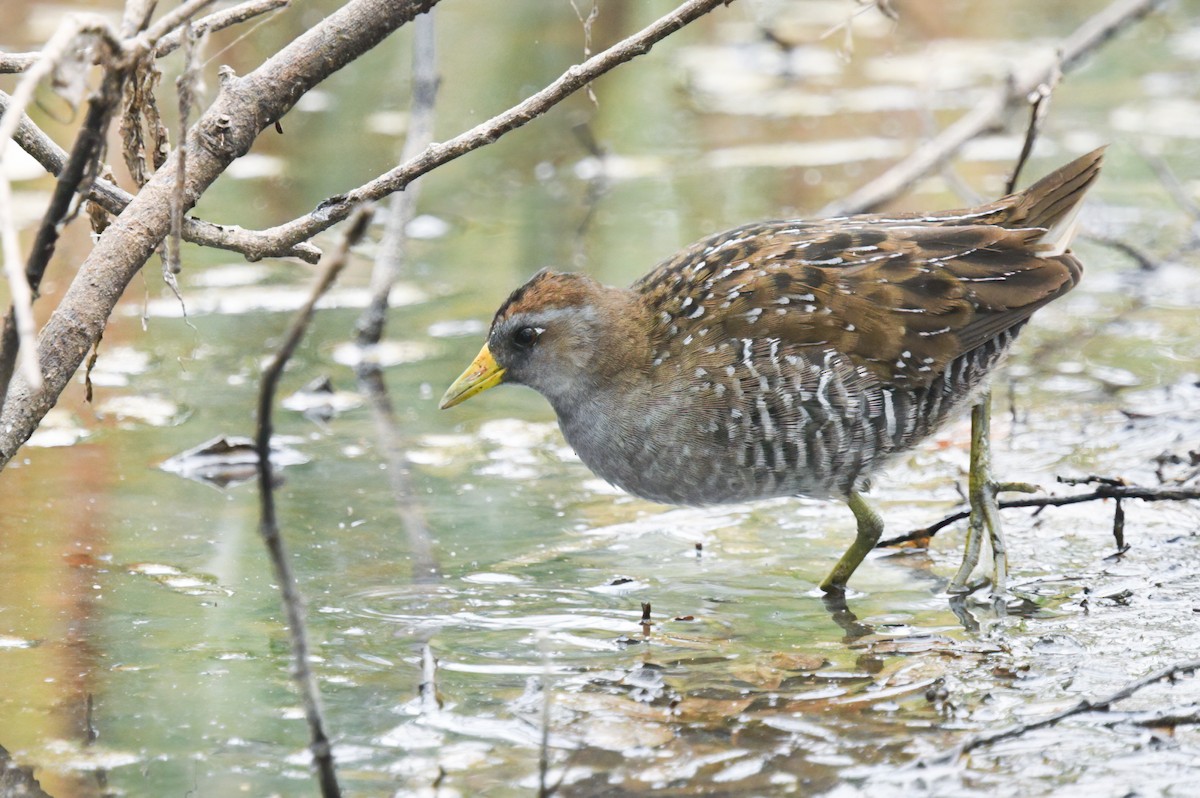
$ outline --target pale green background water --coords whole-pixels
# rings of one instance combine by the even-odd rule
[[[843,506],[797,501],[710,510],[671,510],[624,497],[593,478],[564,445],[546,403],[529,391],[506,387],[445,413],[435,400],[475,353],[495,305],[536,268],[556,264],[624,284],[695,237],[751,219],[809,213],[864,182],[972,104],[1014,64],[1070,32],[1099,3],[902,3],[897,26],[868,11],[855,18],[851,55],[842,33],[819,37],[857,8],[846,1],[725,8],[596,84],[598,107],[579,96],[520,131],[435,173],[424,184],[420,210],[448,223],[446,235],[417,242],[388,337],[405,345],[387,374],[418,501],[432,531],[439,578],[418,585],[368,410],[352,410],[322,426],[282,410],[276,428],[312,461],[289,469],[278,497],[281,520],[309,606],[318,667],[344,784],[354,795],[431,794],[450,795],[526,795],[536,791],[541,673],[553,669],[552,764],[568,768],[563,794],[1122,794],[1130,788],[1186,796],[1200,769],[1194,730],[1153,740],[1146,729],[1081,722],[990,748],[951,768],[913,771],[902,767],[975,731],[1040,716],[1196,652],[1197,506],[1127,503],[1130,555],[1112,562],[1111,505],[1007,513],[1017,595],[1027,601],[1005,618],[969,602],[980,628],[964,628],[940,593],[960,551],[961,529],[935,540],[933,551],[872,558],[856,575],[850,605],[862,626],[839,627],[813,592],[853,531]],[[278,261],[247,267],[222,254],[191,250],[181,279],[191,323],[184,323],[151,264],[130,290],[101,347],[95,407],[73,385],[41,437],[0,478],[0,743],[54,795],[313,795],[277,595],[257,532],[257,499],[251,484],[220,490],[157,469],[166,458],[218,434],[250,434],[260,362],[276,348],[290,316],[263,306],[308,284],[311,267]],[[1113,145],[1086,219],[1087,230],[1124,237],[1165,259],[1152,274],[1094,242],[1079,245],[1088,269],[1082,288],[1036,317],[998,388],[996,457],[1002,477],[1052,484],[1054,475],[1117,474],[1155,485],[1153,456],[1194,449],[1199,438],[1200,267],[1193,249],[1176,256],[1192,225],[1135,150],[1160,154],[1195,202],[1200,194],[1200,30],[1195,3],[1176,3],[1111,44],[1060,85],[1027,179],[1106,141]],[[407,30],[321,88],[201,200],[198,216],[258,228],[288,219],[388,168],[399,148],[388,113],[407,108]],[[567,2],[446,0],[437,12],[442,76],[436,136],[443,140],[524,98],[582,57],[582,27]],[[955,506],[966,457],[966,426],[959,423],[881,477],[876,494],[893,532],[925,525]],[[289,393],[322,373],[354,391],[353,370],[334,361],[358,314],[351,293],[319,318],[283,382]],[[246,72],[321,15],[303,2],[253,31],[221,34],[209,46],[208,86],[221,62]],[[955,171],[981,195],[997,194],[1020,144],[1019,130],[973,143]],[[66,7],[0,2],[5,49],[31,48]],[[649,22],[670,4],[604,1],[593,38],[597,49]],[[39,311],[47,313],[87,248],[78,232],[56,260]],[[423,713],[417,701],[423,643],[437,656],[441,711]],[[791,77],[779,75],[780,53],[754,32],[757,15],[797,42]],[[913,210],[962,204],[941,180],[927,181],[899,205]],[[166,423],[120,417],[110,402],[127,397],[163,401]],[[611,160],[602,185],[574,128],[586,121]],[[1139,707],[1186,706],[1197,694],[1187,683],[1148,692]],[[65,110],[47,94],[35,115],[63,144]],[[368,245],[341,285],[363,288],[370,270]],[[49,185],[18,182],[32,219]],[[97,743],[84,746],[86,696],[93,696]],[[641,602],[652,602],[655,626],[643,637]]]

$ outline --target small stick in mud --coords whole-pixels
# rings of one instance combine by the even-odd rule
[[[1055,725],[1072,716],[1092,712],[1109,712],[1112,704],[1129,697],[1143,688],[1164,680],[1173,681],[1179,676],[1193,673],[1200,669],[1200,660],[1191,660],[1164,667],[1129,683],[1114,692],[1094,700],[1082,699],[1073,705],[1040,720],[1016,724],[1002,729],[968,736],[951,749],[941,754],[915,761],[908,767],[923,767],[950,764],[971,751],[999,741],[1016,737],[1031,731]]]

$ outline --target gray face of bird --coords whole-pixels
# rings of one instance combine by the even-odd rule
[[[600,337],[593,307],[585,305],[534,309],[514,313],[495,322],[488,338],[488,346],[500,367],[505,370],[504,382],[524,385],[534,389],[553,402],[575,400],[590,382],[589,364]]]
[[[645,313],[630,290],[610,287],[580,276],[540,273],[514,295],[519,298],[503,306],[493,322],[486,345],[505,374],[502,381],[526,385],[538,391],[557,408],[580,404],[597,392],[613,390],[634,374],[643,371],[648,358],[645,342]]]

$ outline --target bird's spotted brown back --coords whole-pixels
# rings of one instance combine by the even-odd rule
[[[1034,311],[1071,289],[1081,276],[1081,266],[1070,252],[1045,258],[1039,251],[1039,241],[1060,214],[1071,208],[1096,175],[1099,154],[1065,174],[1055,173],[1028,191],[976,209],[927,215],[845,217],[819,224],[782,221],[751,224],[704,239],[665,261],[634,285],[653,312],[657,362],[680,357],[689,346],[703,353],[721,340],[755,338],[777,341],[783,351],[798,349],[834,350],[867,369],[884,385],[928,386],[956,359],[1004,331],[1019,328]]]

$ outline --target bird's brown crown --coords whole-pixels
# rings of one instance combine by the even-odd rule
[[[519,314],[549,309],[579,306],[588,302],[596,287],[596,283],[591,278],[578,274],[558,272],[543,268],[521,286],[512,292],[495,314],[493,325]]]

